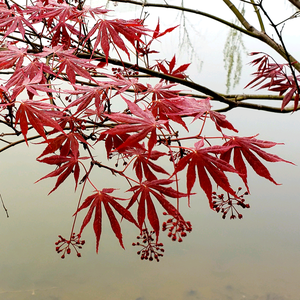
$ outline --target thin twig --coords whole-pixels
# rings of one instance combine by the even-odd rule
[[[295,73],[290,56],[287,50],[284,42],[282,36],[282,32],[279,32],[277,27],[272,20],[264,8],[263,9],[262,3],[260,3],[260,7],[263,12],[270,22],[276,33],[278,37],[285,52],[290,69],[292,73],[293,78],[299,95],[300,93],[300,89],[298,84],[298,80]]]
[[[9,218],[9,216],[7,208],[6,209],[1,193],[0,196],[3,208],[5,210],[7,218]]]

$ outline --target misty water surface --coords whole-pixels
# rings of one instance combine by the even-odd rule
[[[49,166],[40,164],[34,159],[42,152],[42,147],[20,145],[0,155],[1,168],[0,173],[0,190],[10,215],[8,219],[0,206],[0,235],[1,239],[0,262],[0,300],[25,300],[29,299],[56,300],[106,299],[151,300],[169,299],[178,300],[217,300],[222,299],[281,300],[300,299],[299,279],[300,275],[300,218],[299,185],[300,171],[299,167],[300,131],[299,114],[278,116],[270,113],[255,112],[239,109],[228,113],[227,117],[239,130],[241,135],[249,136],[260,133],[259,138],[285,143],[285,146],[277,146],[271,151],[284,158],[294,162],[297,166],[281,163],[267,165],[276,181],[283,184],[278,186],[260,178],[251,171],[248,176],[252,195],[247,198],[251,206],[250,210],[243,211],[244,220],[224,220],[217,214],[209,209],[208,201],[198,187],[195,191],[199,193],[191,199],[191,208],[183,207],[182,212],[186,219],[193,223],[193,232],[186,237],[183,243],[172,242],[162,234],[162,241],[165,245],[165,257],[158,263],[141,261],[136,254],[137,249],[131,246],[138,232],[124,222],[123,229],[125,251],[121,248],[105,219],[99,254],[95,254],[95,241],[91,225],[84,232],[86,243],[83,249],[81,259],[71,255],[63,261],[56,253],[54,244],[58,234],[68,235],[71,227],[72,215],[75,211],[79,193],[74,193],[73,179],[69,179],[60,188],[48,197],[47,193],[52,189],[55,180],[50,179],[34,184],[34,182],[52,170]],[[192,75],[217,90],[224,89],[224,73],[222,69],[222,57],[209,59],[208,53],[213,47],[206,49],[203,45],[205,62],[201,73],[195,68]],[[128,188],[104,172],[99,181],[103,187],[119,187],[122,191]],[[224,41],[222,33],[217,33],[214,41],[221,48]],[[220,80],[216,80],[216,70],[220,70]],[[247,77],[242,80],[241,86],[250,79]],[[93,189],[87,189],[86,194],[91,193]]]

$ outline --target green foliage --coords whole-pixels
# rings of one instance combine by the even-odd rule
[[[235,29],[231,28],[228,34],[225,44],[223,52],[224,67],[227,72],[226,87],[226,93],[229,93],[230,89],[235,87],[239,82],[241,77],[242,67],[242,53],[246,51],[246,49],[243,40],[243,34]],[[243,6],[240,11],[244,16],[245,10]],[[239,21],[237,20],[234,23],[236,26]]]

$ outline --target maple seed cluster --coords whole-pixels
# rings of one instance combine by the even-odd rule
[[[55,243],[56,247],[56,252],[58,253],[62,253],[61,258],[63,259],[65,258],[65,254],[70,254],[71,252],[71,246],[73,247],[77,254],[77,257],[81,257],[81,255],[78,249],[82,249],[82,247],[85,243],[85,240],[80,240],[80,236],[75,234],[73,232],[70,240],[67,240],[60,235],[58,236],[59,238],[59,240]]]
[[[158,263],[159,261],[159,257],[163,257],[163,254],[160,252],[164,252],[163,245],[162,243],[156,243],[154,238],[152,237],[155,233],[154,231],[150,231],[150,234],[148,230],[149,229],[143,229],[139,237],[138,235],[137,238],[138,240],[142,240],[142,242],[132,243],[132,246],[140,246],[143,248],[136,253],[141,256],[141,260],[147,260],[152,261],[155,259]]]
[[[187,236],[187,232],[191,232],[192,231],[192,227],[190,222],[189,221],[185,222],[184,220],[175,218],[171,218],[166,221],[168,222],[163,222],[162,227],[162,231],[164,231],[168,230],[168,237],[172,239],[172,241],[176,241],[181,242],[183,241],[182,238]],[[164,215],[167,215],[166,211],[165,213],[164,211]]]
[[[230,219],[236,219],[237,217],[242,220],[243,216],[242,214],[238,212],[237,207],[238,206],[242,207],[243,209],[248,208],[250,208],[250,205],[246,203],[245,202],[244,196],[248,195],[247,191],[242,194],[242,195],[238,196],[238,198],[234,197],[231,195],[227,194],[227,197],[226,201],[224,198],[224,194],[221,194],[217,195],[215,191],[212,194],[212,198],[214,199],[213,204],[213,208],[217,213],[221,212],[222,214],[222,218],[225,219],[229,211],[230,217]],[[238,195],[238,194],[242,189],[240,186],[236,194]]]
[[[140,72],[129,69],[116,68],[112,68],[112,71],[114,75],[129,76],[137,76],[140,74],[138,73]]]

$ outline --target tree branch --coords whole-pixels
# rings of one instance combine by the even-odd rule
[[[252,33],[244,29],[243,28],[225,20],[205,12],[195,9],[188,8],[181,6],[172,5],[166,4],[151,3],[147,2],[143,3],[133,0],[114,0],[114,2],[127,3],[135,5],[137,5],[145,7],[153,7],[171,9],[187,12],[203,16],[212,19],[225,25],[235,29],[242,32],[243,33],[250,36],[255,37]]]
[[[288,0],[288,1],[298,8],[299,10],[300,8],[300,1],[298,0]]]
[[[238,10],[231,1],[227,0],[223,0],[226,5],[231,9],[236,16],[241,22],[245,29],[232,23],[225,20],[199,10],[187,8],[180,6],[171,5],[167,4],[161,4],[145,2],[141,2],[134,0],[114,0],[114,2],[127,3],[141,6],[146,7],[153,7],[169,9],[173,9],[187,12],[207,17],[239,31],[247,35],[257,39],[267,44],[272,48],[279,54],[288,62],[288,58],[282,46],[276,42],[264,32],[258,30],[253,26],[249,23],[247,21]],[[297,59],[290,54],[288,54],[294,68],[300,72],[300,64]]]
[[[276,42],[264,32],[262,32],[258,30],[253,26],[249,23],[247,21],[230,0],[223,0],[225,3],[232,11],[240,21],[246,29],[247,31],[252,32],[255,37],[256,38],[262,41],[267,44],[272,48],[286,60],[291,62],[294,68],[300,72],[300,64],[292,55],[285,51],[284,47]]]
[[[251,2],[253,6],[257,16],[261,29],[261,31],[265,33],[266,32],[265,29],[263,21],[261,15],[257,6],[257,4],[256,6],[254,0],[251,0]]]

